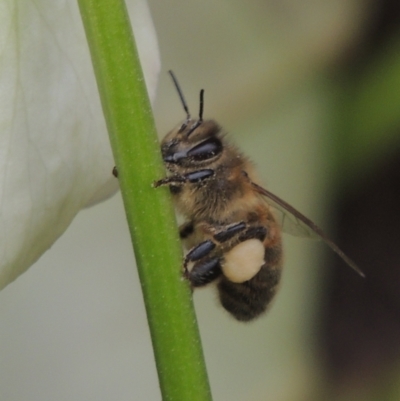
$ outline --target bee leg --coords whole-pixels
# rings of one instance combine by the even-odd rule
[[[224,229],[215,234],[214,234],[213,238],[219,243],[223,243],[230,240],[235,237],[237,237],[237,243],[243,242],[250,239],[257,239],[263,241],[267,233],[266,227],[262,226],[250,226],[244,222],[238,222],[225,227]]]
[[[245,222],[241,222],[237,223],[231,224],[225,227],[213,236],[214,239],[220,243],[223,243],[231,239],[235,236],[244,231],[248,226]]]
[[[212,240],[206,240],[192,248],[186,255],[183,263],[184,277],[190,281],[192,287],[198,287],[203,286],[213,281],[221,275],[220,257],[210,257],[210,253],[215,249],[216,245]],[[188,265],[191,262],[197,262],[189,272]]]
[[[208,255],[215,249],[216,245],[213,241],[209,240],[206,240],[197,245],[190,250],[186,255],[184,259],[183,264],[184,275],[187,276],[189,272],[188,271],[188,264],[191,262],[195,262],[200,260]]]
[[[182,185],[187,181],[184,175],[174,175],[161,179],[153,182],[153,187],[156,188],[162,186],[178,186]]]
[[[192,287],[200,287],[212,282],[222,274],[221,263],[221,257],[210,257],[210,253],[220,244],[236,238],[236,244],[252,239],[256,239],[263,241],[267,233],[267,229],[263,226],[250,226],[244,222],[238,222],[225,227],[213,236],[214,240],[206,240],[197,245],[190,250],[185,257],[183,264],[184,277],[190,281]],[[181,229],[181,233],[185,233],[192,226],[190,222],[183,225]],[[189,272],[188,266],[190,262],[196,262]]]
[[[257,239],[263,242],[267,234],[267,228],[264,226],[249,226],[245,231],[240,234],[238,240],[239,242],[243,242],[250,239]]]
[[[194,233],[194,226],[192,221],[190,221],[182,224],[179,228],[179,233],[180,237],[182,240],[187,238]]]
[[[183,185],[187,183],[195,183],[200,182],[213,176],[215,171],[211,169],[201,169],[184,175],[180,175],[176,174],[162,179],[154,182],[152,186],[156,187],[168,185],[176,186]]]
[[[220,259],[217,257],[204,260],[196,263],[190,271],[186,271],[185,277],[190,281],[192,287],[199,287],[204,286],[212,282],[219,277],[222,273],[220,263]]]

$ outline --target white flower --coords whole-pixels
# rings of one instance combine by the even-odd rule
[[[83,26],[76,1],[64,0],[26,0],[22,2],[14,0],[0,0],[0,288],[4,287],[22,273],[41,256],[66,229],[80,209],[109,197],[118,189],[118,182],[110,173],[114,164]],[[159,65],[157,42],[146,0],[132,0],[127,3],[133,19],[132,23],[150,96],[154,100]]]

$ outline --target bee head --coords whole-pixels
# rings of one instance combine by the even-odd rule
[[[178,83],[172,71],[169,71],[179,95],[184,109],[187,114],[186,120],[178,127],[169,132],[163,140],[161,144],[162,155],[168,169],[175,170],[179,167],[194,167],[205,166],[215,161],[221,154],[223,150],[222,142],[218,135],[221,129],[215,121],[211,120],[203,120],[204,89],[200,91],[200,103],[199,118],[196,120],[192,120],[189,111],[188,107]]]
[[[175,165],[185,167],[205,166],[215,161],[221,154],[223,150],[223,145],[218,135],[220,128],[218,124],[212,120],[202,121],[198,120],[194,121],[184,122],[182,126],[171,131],[163,140],[161,146],[162,154],[164,162],[168,165]]]

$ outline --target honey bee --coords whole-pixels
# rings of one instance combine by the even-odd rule
[[[170,174],[166,177],[155,182],[153,187],[168,186],[177,209],[187,220],[179,229],[181,238],[188,251],[183,261],[183,274],[193,288],[201,287],[216,281],[221,305],[239,321],[250,321],[265,312],[278,289],[282,268],[282,248],[281,229],[287,229],[291,234],[321,238],[351,267],[363,276],[359,268],[324,233],[318,226],[283,200],[257,184],[257,179],[251,161],[238,150],[226,137],[218,123],[213,120],[203,120],[204,90],[200,90],[200,109],[198,119],[192,119],[182,92],[174,74],[169,71],[187,116],[185,121],[166,135],[161,144],[162,155],[166,168]]]

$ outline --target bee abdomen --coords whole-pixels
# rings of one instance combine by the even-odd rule
[[[272,267],[265,264],[253,278],[243,283],[234,283],[223,277],[218,284],[218,288],[220,301],[224,308],[234,316],[238,321],[249,321],[257,317],[261,314],[266,311],[269,304],[272,300],[277,291],[281,273],[280,267],[274,266]]]

